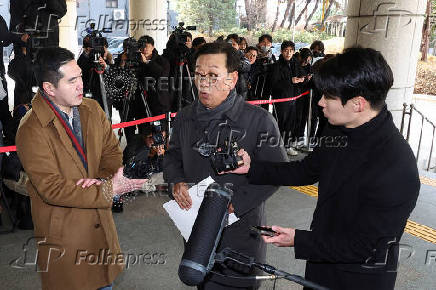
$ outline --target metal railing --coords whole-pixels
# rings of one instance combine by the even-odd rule
[[[416,156],[417,163],[418,162],[421,149],[423,133],[424,124],[427,123],[431,125],[433,129],[433,131],[429,156],[426,168],[427,171],[434,169],[436,166],[431,167],[431,162],[432,154],[434,146],[434,142],[436,130],[436,125],[419,111],[413,104],[409,105],[405,103],[403,105],[403,111],[401,123],[401,127],[400,132],[404,136],[403,132],[405,128],[404,126],[405,120],[405,116],[409,114],[409,118],[407,126],[407,132],[405,137],[406,141],[410,143],[409,141],[411,128],[412,118],[414,116],[414,112],[418,114],[421,118],[421,124],[420,128],[419,141]]]

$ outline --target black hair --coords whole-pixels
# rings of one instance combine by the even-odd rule
[[[257,52],[259,52],[257,48],[253,46],[249,46],[245,49],[245,53],[250,52],[248,51],[255,50]]]
[[[294,42],[290,41],[283,41],[281,45],[281,49],[282,51],[287,48],[290,47],[295,51],[295,46]]]
[[[313,56],[313,55],[310,49],[308,48],[301,48],[299,52],[299,57],[301,62],[302,62],[308,59],[308,58]]]
[[[57,87],[59,80],[65,76],[58,69],[63,65],[64,65],[70,61],[74,60],[74,54],[68,50],[64,48],[58,47],[48,47],[39,49],[34,63],[33,68],[38,85],[41,90],[43,89],[43,82],[48,82],[52,83],[56,87]]]
[[[150,44],[154,46],[154,40],[151,36],[145,35],[143,36],[141,36],[138,40],[138,45],[140,49],[141,49],[145,48],[146,44]]]
[[[184,31],[184,33],[187,37],[191,38],[191,42],[192,40],[192,34],[190,32],[186,31]]]
[[[238,34],[230,34],[226,37],[225,41],[228,42],[229,40],[233,40],[237,43],[239,43],[239,38]]]
[[[136,43],[137,43],[137,40],[135,38],[131,37],[124,39],[123,42],[123,50],[126,50],[127,48],[127,46],[129,42]]]
[[[353,47],[345,50],[342,54],[338,54],[321,65],[319,69],[314,76],[315,85],[323,93],[326,98],[330,98],[339,97],[344,106],[349,100],[357,96],[365,98],[370,104],[372,109],[379,111],[383,108],[389,90],[393,84],[393,74],[390,67],[380,52],[370,48]]]
[[[244,40],[245,42],[248,46],[248,43],[245,37],[239,37],[238,44],[241,44]]]
[[[206,41],[204,38],[205,37],[195,37],[197,38],[193,39],[192,44],[193,47],[195,48],[200,45],[207,42]]]
[[[224,36],[220,35],[222,36],[217,37],[217,39],[213,42],[217,43],[224,42]]]
[[[272,43],[272,36],[268,34],[264,34],[260,36],[258,40],[259,43],[263,41],[265,39],[266,39],[270,42]]]
[[[239,66],[240,62],[240,60],[237,54],[237,52],[230,44],[226,43],[218,42],[214,42],[216,43],[207,43],[200,47],[197,52],[196,54],[196,58],[197,60],[199,56],[209,54],[225,54],[226,56],[226,66],[228,73],[233,72],[237,70]]]
[[[310,49],[312,52],[317,46],[321,51],[323,54],[324,52],[324,44],[323,42],[319,40],[316,40],[311,44]]]

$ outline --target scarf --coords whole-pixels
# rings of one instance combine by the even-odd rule
[[[77,106],[72,107],[73,118],[72,123],[72,127],[69,121],[69,116],[64,112],[60,110],[58,106],[48,99],[44,92],[41,92],[41,95],[47,103],[63,126],[67,134],[70,138],[72,142],[73,146],[82,162],[86,170],[88,169],[87,163],[87,159],[84,145],[80,119],[80,114]]]

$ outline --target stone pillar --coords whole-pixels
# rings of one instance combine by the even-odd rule
[[[388,94],[387,101],[388,109],[392,111],[395,123],[398,127],[400,126],[403,103],[411,103],[414,88],[419,49],[421,41],[423,23],[426,5],[426,0],[416,0],[412,1],[408,0],[356,0],[348,2],[347,23],[345,41],[345,48],[356,45],[373,48],[381,52],[392,69],[394,76],[394,85]]]
[[[66,48],[71,51],[75,54],[76,60],[79,56],[78,41],[76,26],[77,11],[76,6],[76,0],[67,0],[67,11],[66,16],[62,17],[61,21],[59,25],[59,46]]]
[[[157,0],[137,1],[139,0],[130,0],[129,17],[129,35],[137,39],[144,35],[150,35],[154,40],[156,49],[161,53],[165,47],[168,39],[167,32],[167,1]]]

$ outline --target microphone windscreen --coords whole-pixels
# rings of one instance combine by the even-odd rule
[[[208,187],[206,191],[190,236],[185,248],[179,268],[178,274],[182,282],[189,286],[196,286],[202,283],[207,273],[212,269],[217,246],[221,237],[222,231],[227,221],[228,215],[228,208],[232,194],[231,190],[221,186],[217,183],[213,183]]]

